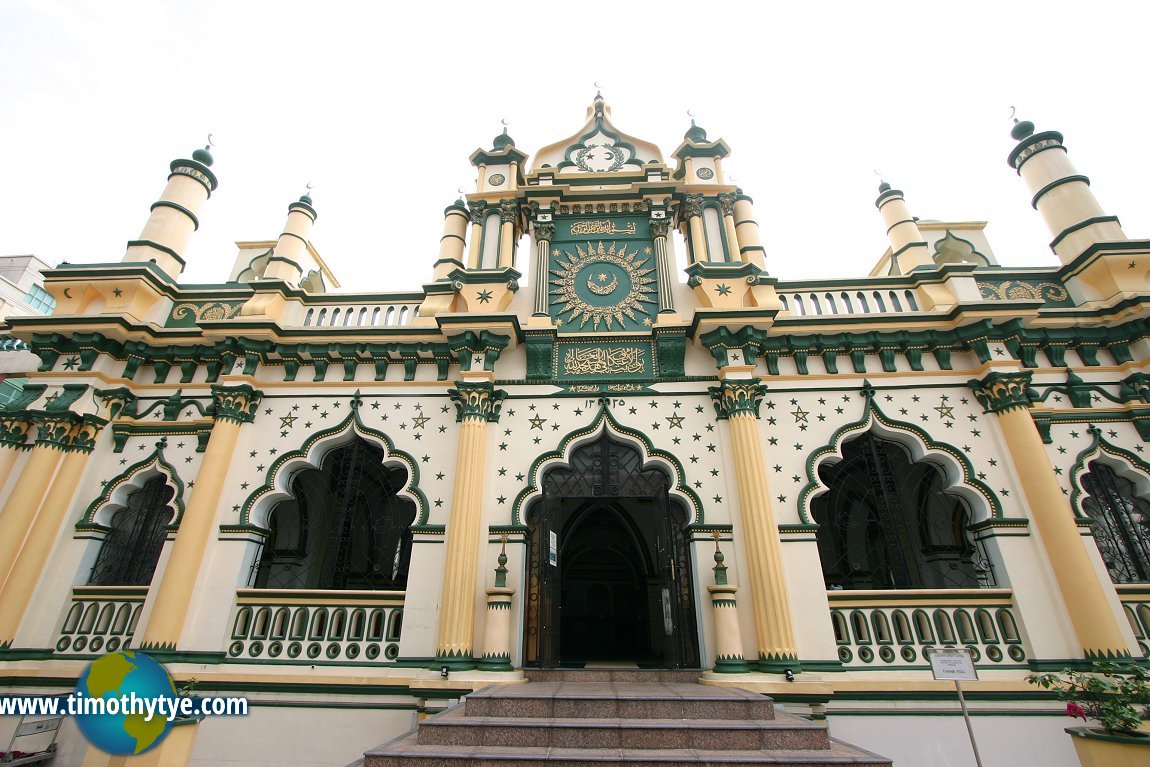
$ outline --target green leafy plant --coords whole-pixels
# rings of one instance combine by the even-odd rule
[[[1091,673],[1066,669],[1059,673],[1034,674],[1027,677],[1028,682],[1043,688],[1055,691],[1059,700],[1067,702],[1068,716],[1097,720],[1106,732],[1113,734],[1130,734],[1137,731],[1143,718],[1150,718],[1150,671],[1140,666],[1111,663],[1097,663]]]

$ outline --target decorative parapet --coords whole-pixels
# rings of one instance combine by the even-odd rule
[[[495,388],[490,382],[458,382],[457,387],[448,391],[457,410],[457,421],[472,420],[484,420],[490,422],[498,422],[502,401],[506,397],[506,392]]]
[[[1047,279],[1035,278],[1033,279],[1016,279],[978,280],[977,284],[983,299],[991,301],[1041,300],[1046,307],[1068,308],[1076,305],[1069,293],[1061,283]]]
[[[1001,413],[1016,408],[1028,409],[1031,403],[1030,390],[1031,373],[1027,371],[1012,373],[991,373],[980,380],[971,379],[968,383],[978,400],[988,412]]]

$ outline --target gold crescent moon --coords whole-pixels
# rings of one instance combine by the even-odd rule
[[[613,292],[618,286],[618,275],[612,275],[611,281],[606,285],[597,285],[589,275],[587,281],[587,286],[590,291],[596,295],[605,296]]]

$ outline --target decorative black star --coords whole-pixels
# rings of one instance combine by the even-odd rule
[[[425,455],[421,456],[421,458],[422,462],[427,463],[430,461],[430,456],[425,454]]]
[[[127,460],[128,459],[121,459],[120,461],[120,465],[125,465]]]
[[[541,439],[540,437],[536,437],[533,439],[533,443],[537,445],[541,443]]]
[[[702,488],[702,482],[700,481],[695,481],[694,486],[697,490]]]
[[[326,411],[320,411],[320,417],[325,420],[328,416],[330,414]]]
[[[719,470],[714,468],[710,470],[711,476],[715,477],[719,476]]]
[[[693,463],[697,463],[699,459],[697,456],[693,455],[689,457],[690,462]]]
[[[119,287],[115,288],[114,287],[113,294],[115,297],[121,297],[123,293],[123,292]]]
[[[394,409],[396,410],[400,410],[402,406],[400,402],[396,402],[394,405]]]
[[[63,365],[64,370],[72,370],[78,367],[79,363],[79,356],[73,356],[66,359]]]
[[[499,476],[506,476],[508,470],[504,467],[499,467],[498,472]]]
[[[581,416],[583,411],[579,408],[576,408],[573,413],[577,416]]]
[[[794,448],[796,451],[800,451],[803,449],[803,445],[800,443],[795,443]]]
[[[444,404],[441,408],[441,413],[445,413],[449,412],[449,406]],[[513,415],[513,411],[511,411],[512,413]]]
[[[713,444],[708,444],[707,446],[708,452],[716,452],[716,446]]]
[[[714,424],[706,424],[705,429],[709,432],[713,432],[715,427],[714,428]]]
[[[557,423],[553,423],[552,426],[553,431],[558,430],[559,430],[561,424]]]
[[[499,444],[499,447],[500,451],[506,451],[508,446],[506,442],[504,442]]]
[[[696,412],[700,414],[704,412],[704,407],[701,405],[699,405],[695,407],[696,411]]]
[[[658,404],[658,402],[654,400],[653,400],[649,402],[650,407],[655,408],[657,408]]]
[[[731,291],[730,286],[725,284],[716,285],[716,291],[720,296],[729,295]]]
[[[240,484],[241,489],[248,489],[249,485],[249,483],[248,482],[244,482]]]
[[[979,472],[976,477],[980,480],[985,480],[987,475],[983,472]]]
[[[492,295],[490,291],[485,291],[477,292],[477,298],[479,302],[485,304],[491,301]]]
[[[434,504],[437,508],[442,506],[443,504],[443,500],[439,498],[437,498],[434,503]]]
[[[660,424],[657,422],[653,422],[651,426],[652,430],[657,430],[660,428]]]
[[[256,469],[259,473],[260,472],[264,471],[265,467],[263,464],[258,465]]]
[[[681,438],[677,436],[672,438],[673,444],[678,445],[681,443]]]
[[[543,426],[546,422],[546,419],[536,416],[529,419],[530,428],[533,429],[543,430]]]
[[[430,420],[428,417],[421,415],[412,418],[414,424],[413,429],[418,429],[425,428],[426,423]]]
[[[988,461],[989,465],[993,467],[997,466],[997,460],[993,458],[989,458]]]
[[[777,464],[773,466],[773,470],[777,473],[781,473],[783,469],[784,468],[780,465]]]
[[[774,437],[770,437],[769,439],[768,437],[769,444],[773,446],[777,445],[778,439],[779,438]]]
[[[781,503],[785,503],[787,498],[785,495],[779,495],[778,497],[777,495],[777,500]]]
[[[312,422],[308,421],[306,421],[304,425],[305,428],[311,428],[312,426]]]
[[[1000,489],[1000,494],[1004,497],[1009,497],[1009,491],[1005,489]]]
[[[445,433],[446,431],[446,426],[442,425],[441,424],[438,428],[439,433]]]
[[[633,406],[629,408],[629,414],[634,415],[637,413],[637,409]]]
[[[843,414],[844,410],[841,406],[837,406],[835,409],[836,414]],[[905,415],[905,410],[904,413]]]
[[[516,481],[520,482],[524,481],[525,475],[521,473],[517,473],[519,474],[515,475]]]
[[[715,504],[722,503],[722,497],[718,495],[716,495],[713,497],[714,499]]]
[[[505,504],[507,499],[506,497],[501,495],[496,499],[500,505]]]
[[[672,416],[668,417],[664,417],[669,421],[669,428],[678,428],[683,429],[682,425],[684,418],[680,416],[675,411]]]
[[[441,481],[444,479],[445,475],[444,473],[440,472],[435,475],[436,479]]]

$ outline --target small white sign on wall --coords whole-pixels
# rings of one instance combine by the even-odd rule
[[[966,649],[936,649],[929,652],[929,659],[934,679],[939,680],[974,681],[978,679],[971,654]]]

